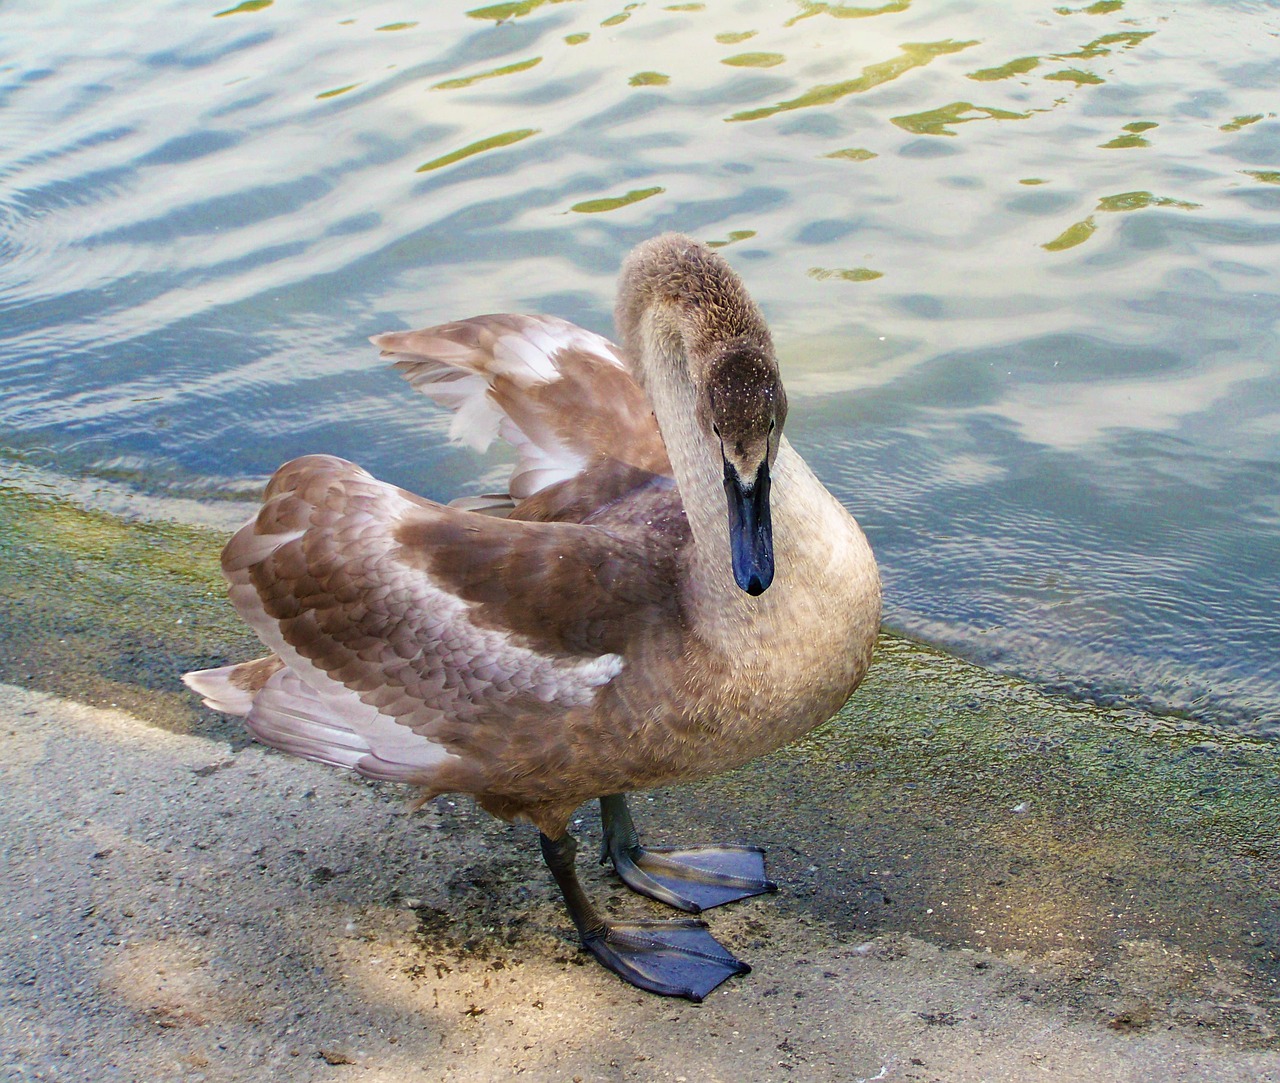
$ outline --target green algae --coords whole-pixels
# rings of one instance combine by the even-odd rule
[[[0,488],[0,680],[104,706],[118,705],[166,728],[185,732],[209,717],[179,682],[181,671],[219,664],[229,656],[249,658],[262,650],[225,601],[218,559],[224,534],[168,523],[134,523],[6,486]],[[239,729],[227,722],[224,732],[235,735]]]
[[[711,830],[727,809],[770,852],[770,874],[786,886],[778,905],[812,914],[857,942],[898,931],[977,953],[1009,954],[1037,965],[1036,995],[1103,1021],[1114,1012],[1117,978],[1138,951],[1179,959],[1178,984],[1151,1004],[1152,1015],[1194,1029],[1209,1027],[1246,1045],[1274,1046],[1280,1009],[1280,925],[1275,920],[1275,877],[1280,868],[1280,745],[1128,709],[1106,708],[1058,696],[885,632],[865,682],[834,719],[794,746],[692,790],[703,804],[691,818],[688,788],[672,792],[682,838]],[[1229,996],[1214,995],[1225,972],[1237,983]]]
[[[720,778],[683,787],[646,811],[646,829],[689,837],[721,835],[727,824],[751,824],[752,840],[770,847],[771,873],[785,885],[775,904],[786,914],[811,915],[856,943],[902,930],[936,944],[1037,960],[1035,995],[1104,1021],[1114,1011],[1115,977],[1142,951],[1178,959],[1177,986],[1151,1005],[1152,1017],[1254,1046],[1275,1045],[1280,949],[1274,886],[1280,863],[1280,745],[1186,721],[1074,701],[885,632],[865,683],[835,718],[796,744]],[[254,656],[263,650],[226,603],[217,561],[225,533],[172,524],[127,521],[7,486],[0,488],[0,680],[128,711],[160,727],[242,742],[239,724],[205,710],[177,681],[182,671]]]
[[[878,646],[876,660],[864,686],[827,727],[808,738],[825,760],[855,761],[876,748],[888,758],[865,766],[865,776],[895,785],[931,779],[945,781],[950,791],[985,800],[1045,802],[1051,796],[1074,803],[1087,794],[1091,808],[1115,827],[1133,823],[1124,809],[1138,802],[1158,811],[1153,824],[1173,829],[1210,817],[1224,836],[1218,840],[1248,855],[1280,858],[1280,745],[1255,736],[1204,726],[1188,719],[1150,714],[1138,708],[1105,707],[1046,692],[1016,678],[998,674],[905,638],[885,633]],[[874,704],[869,725],[867,703]]]

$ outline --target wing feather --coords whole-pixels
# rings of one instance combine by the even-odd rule
[[[587,705],[622,670],[630,639],[669,621],[675,603],[675,566],[682,537],[679,526],[667,533],[564,523],[521,522],[469,513],[428,501],[381,482],[352,464],[327,456],[311,456],[286,464],[273,477],[260,513],[228,542],[222,561],[234,606],[284,664],[253,699],[247,724],[269,744],[377,777],[425,782],[466,743],[456,736],[470,727],[509,727]]]
[[[517,461],[508,485],[511,496],[521,501],[610,460],[668,477],[671,465],[645,393],[628,370],[617,347],[600,336],[557,318],[496,313],[416,331],[382,334],[371,339],[414,387],[454,413],[450,438],[483,451],[499,434],[517,450]]]

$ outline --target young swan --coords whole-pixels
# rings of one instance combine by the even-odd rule
[[[269,483],[260,513],[231,539],[222,555],[232,603],[273,652],[266,658],[184,676],[213,708],[244,716],[251,733],[279,749],[423,788],[423,800],[445,792],[471,793],[494,816],[531,821],[584,944],[604,965],[642,989],[699,1000],[729,976],[747,971],[698,921],[609,921],[589,902],[576,876],[569,820],[580,803],[599,798],[607,855],[630,888],[689,913],[772,889],[758,847],[645,850],[627,811],[626,791],[713,774],[775,749],[831,717],[857,686],[868,667],[879,623],[880,591],[875,560],[856,522],[824,488],[782,436],[787,406],[768,329],[739,279],[718,255],[684,236],[666,235],[639,246],[623,265],[616,316],[625,349],[551,316],[492,315],[373,339],[415,387],[456,412],[452,435],[484,448],[500,432],[518,452],[507,495],[443,506],[378,481],[349,462],[313,455],[283,465]]]

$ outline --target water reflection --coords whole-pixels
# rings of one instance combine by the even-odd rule
[[[467,12],[468,16],[475,19],[490,19],[500,23],[528,15],[547,4],[574,2],[574,0],[520,0],[520,2],[502,3],[475,9]]]
[[[318,449],[345,455],[396,482],[442,498],[502,469],[444,444],[447,426],[377,363],[363,337],[383,329],[507,308],[550,311],[608,333],[617,260],[633,242],[678,227],[726,249],[771,318],[794,403],[788,431],[868,527],[886,570],[890,623],[980,658],[1074,688],[1279,732],[1280,376],[1274,365],[1280,227],[1280,123],[1275,92],[1280,11],[1201,0],[1166,10],[1107,2],[1058,8],[1046,2],[625,4],[586,0],[431,6],[429,15],[392,6],[171,3],[113,5],[53,19],[35,3],[9,4],[0,55],[0,440],[8,457],[180,491],[250,492],[280,460]]]
[[[449,166],[477,154],[506,147],[538,134],[538,129],[519,129],[498,134],[476,142],[432,160],[417,167],[416,172],[421,173]]]
[[[665,189],[657,187],[642,189],[637,189],[620,196],[584,201],[574,204],[570,209],[575,212],[582,213],[598,213],[616,210],[621,208],[662,193]]]
[[[927,64],[938,56],[944,56],[978,44],[975,40],[959,42],[947,40],[926,44],[903,44],[899,56],[864,67],[859,78],[813,87],[800,95],[772,106],[742,111],[727,118],[730,122],[759,120],[797,109],[830,105],[852,94],[863,93],[900,77],[913,69]]]
[[[468,76],[449,79],[433,84],[430,89],[437,90],[459,89],[469,87],[484,80],[517,73],[531,69],[541,63],[542,57],[535,57],[525,60]]]
[[[258,11],[271,6],[274,0],[243,0],[243,2],[231,8],[214,13],[214,18],[220,18],[226,16]]]
[[[1026,120],[1031,114],[976,105],[966,101],[952,103],[946,106],[913,114],[891,117],[892,122],[905,130],[918,134],[953,136],[957,134],[953,126],[981,119],[1004,120]]]
[[[722,58],[720,63],[734,67],[769,68],[784,63],[786,58],[782,54],[761,52],[745,52]]]

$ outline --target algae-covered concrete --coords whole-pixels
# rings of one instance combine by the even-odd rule
[[[248,744],[231,721],[200,708],[178,684],[178,673],[255,649],[225,604],[216,570],[218,534],[175,524],[132,522],[11,487],[0,491],[0,820],[5,825],[0,890],[9,921],[0,925],[0,1078],[103,1079],[541,1079],[1280,1080],[1280,756],[1274,746],[1145,715],[1078,705],[887,635],[867,683],[841,715],[802,744],[718,780],[640,798],[636,812],[655,841],[746,838],[765,844],[782,891],[708,914],[716,934],[757,968],[697,1006],[640,995],[581,957],[537,855],[533,833],[493,822],[463,800],[440,799],[417,817],[402,815],[402,793]],[[593,868],[589,884],[612,911],[657,912]],[[582,810],[586,853],[595,834],[591,809]]]

